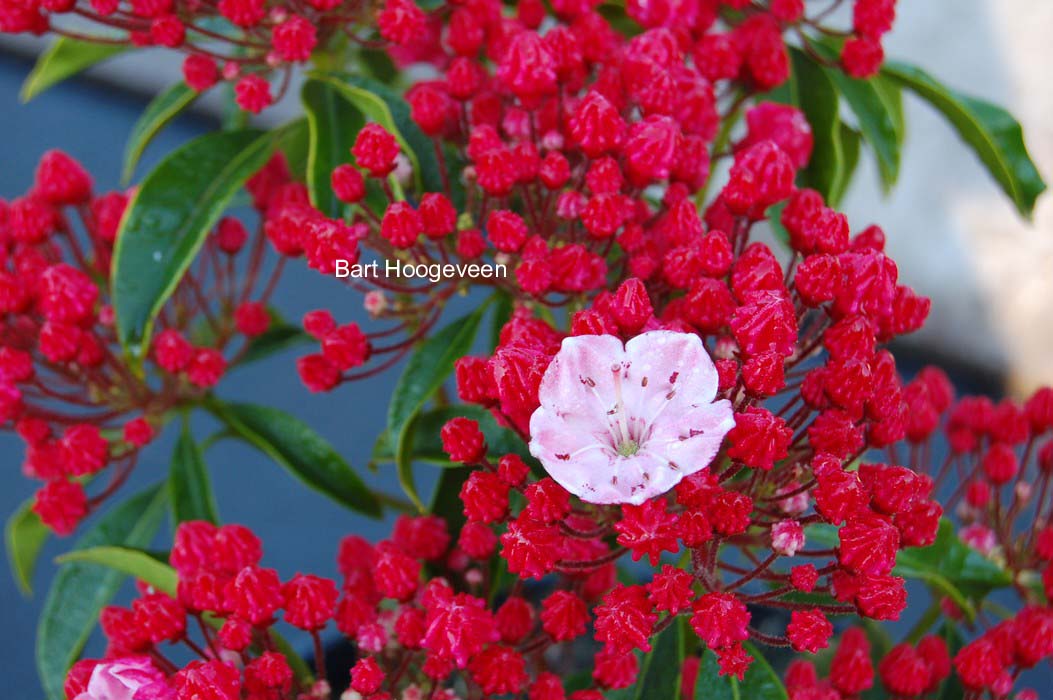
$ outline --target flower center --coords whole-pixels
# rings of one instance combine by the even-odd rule
[[[618,454],[623,457],[629,457],[634,455],[639,451],[640,447],[638,443],[634,440],[630,439],[620,443],[617,449]]]

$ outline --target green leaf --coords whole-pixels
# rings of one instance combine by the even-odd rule
[[[685,654],[685,637],[683,620],[677,620],[658,635],[654,641],[652,650],[643,655],[637,680],[633,686],[606,694],[610,700],[636,700],[667,699],[674,700],[680,697],[680,690],[682,679],[681,671]]]
[[[528,464],[537,467],[536,461],[530,453],[526,443],[510,429],[500,426],[489,411],[478,405],[457,404],[422,412],[411,422],[409,429],[409,441],[406,448],[410,457],[414,460],[446,468],[463,466],[451,461],[443,449],[440,434],[441,428],[452,418],[465,417],[476,421],[485,437],[490,453],[496,455],[517,454]],[[377,462],[395,462],[395,454],[384,433],[374,446],[372,459]]]
[[[808,166],[800,174],[801,184],[818,190],[828,202],[831,198],[831,193],[838,191],[843,176],[844,160],[840,137],[839,99],[834,84],[825,70],[816,64],[802,51],[792,50],[793,71],[797,92],[798,106],[804,113],[813,130],[814,146]]]
[[[125,184],[130,182],[140,158],[148,145],[170,121],[193,102],[199,94],[180,80],[152,99],[133,127],[125,148],[124,161],[121,180]]]
[[[456,538],[466,520],[463,510],[463,503],[460,497],[460,490],[463,484],[474,470],[472,467],[459,466],[443,470],[441,474],[432,497],[428,512],[443,518],[452,536]]]
[[[213,495],[209,473],[203,459],[201,451],[190,433],[188,423],[184,421],[172,455],[169,473],[169,485],[172,513],[175,524],[190,520],[205,520],[217,525],[220,521],[216,503]]]
[[[313,338],[299,327],[284,323],[274,323],[266,332],[250,340],[245,352],[237,359],[236,366],[243,366],[266,358],[288,348],[313,342]]]
[[[789,234],[781,220],[782,213],[789,202],[783,201],[770,206],[766,212],[766,219],[776,239],[785,245],[789,247]]]
[[[106,60],[126,50],[127,45],[83,41],[64,37],[60,37],[40,56],[21,88],[20,99],[26,103],[50,87],[71,77],[96,64]]]
[[[901,577],[923,581],[940,594],[951,598],[963,611],[971,621],[976,613],[974,602],[982,599],[993,590],[1011,585],[1012,576],[1001,567],[961,541],[954,532],[953,524],[945,518],[941,520],[935,543],[928,547],[910,547],[899,552],[893,574]],[[818,543],[837,547],[839,540],[837,527],[821,524],[808,527],[808,536]]]
[[[894,128],[897,144],[902,147],[906,134],[906,124],[903,105],[902,90],[899,84],[885,76],[880,74],[870,78],[870,82],[878,93],[886,107]]]
[[[942,518],[934,545],[924,548],[908,548],[899,553],[895,573],[901,576],[929,581],[938,587],[946,585],[938,579],[945,579],[956,589],[973,600],[980,600],[993,590],[1012,585],[1012,574],[960,540],[955,533],[953,523]]]
[[[37,667],[46,696],[51,700],[64,700],[63,684],[66,672],[78,657],[96,624],[99,613],[117,591],[123,578],[122,573],[92,564],[79,562],[62,565],[53,581],[47,596],[38,626],[36,646]],[[131,548],[142,548],[149,545],[164,515],[167,490],[162,485],[157,485],[133,497],[110,511],[78,540],[75,551],[110,545]]]
[[[295,120],[283,126],[277,144],[277,149],[284,153],[290,173],[295,180],[302,181],[306,180],[307,163],[309,147],[309,133],[307,119],[303,117]]]
[[[964,141],[975,153],[1002,189],[1012,200],[1021,215],[1030,219],[1037,197],[1047,188],[1028,153],[1020,124],[1005,110],[988,102],[961,94],[945,86],[926,72],[912,65],[896,62],[886,62],[882,74],[918,95],[943,114]]]
[[[443,188],[439,165],[432,140],[423,133],[411,119],[409,106],[400,94],[381,82],[365,77],[347,74],[336,74],[310,73],[309,77],[328,83],[333,86],[369,119],[382,125],[398,139],[403,151],[412,163],[417,192],[442,192]]]
[[[380,504],[368,487],[327,441],[302,421],[284,412],[272,408],[248,404],[226,403],[211,399],[207,405],[209,410],[232,429],[240,438],[266,454],[306,485],[348,508],[378,519],[382,513]]]
[[[97,564],[145,582],[157,590],[175,596],[179,578],[173,568],[143,550],[133,548],[116,546],[100,546],[86,549],[72,551],[55,559],[60,563],[84,563]]]
[[[874,150],[883,186],[887,192],[896,181],[899,174],[903,121],[901,100],[897,100],[898,90],[878,85],[880,78],[861,80],[850,77],[840,69],[823,68],[825,72],[855,115],[861,135]],[[833,63],[837,62],[839,51],[818,41],[812,45],[814,49]],[[842,195],[848,184],[841,182],[838,192]],[[845,169],[849,174],[848,160],[846,151]]]
[[[76,550],[60,557],[57,561],[65,563],[86,563],[100,565],[143,581],[159,591],[175,596],[177,591],[178,574],[171,566],[147,552],[139,549],[111,546],[102,546],[81,550]],[[271,629],[269,632],[277,648],[288,660],[298,681],[306,685],[312,680],[310,671],[305,662],[287,641]],[[206,614],[204,618],[212,626],[217,629],[222,625],[223,619]]]
[[[960,651],[965,642],[957,625],[947,622],[942,625],[940,635],[947,644],[949,655],[952,659]],[[951,673],[943,682],[941,690],[937,696],[940,700],[958,700],[966,696],[964,688],[957,673]]]
[[[716,655],[710,650],[705,650],[702,655],[700,668],[696,683],[695,700],[787,700],[787,692],[780,679],[761,653],[751,644],[747,643],[743,645],[753,660],[741,681],[734,677],[720,676]]]
[[[859,162],[863,136],[857,131],[842,123],[840,127],[839,138],[843,155],[843,164],[842,175],[835,190],[831,194],[829,205],[835,208],[840,204],[848,190]]]
[[[400,483],[407,494],[417,507],[423,511],[424,507],[413,480],[411,455],[408,448],[409,438],[409,426],[426,401],[433,396],[453,370],[455,361],[469,352],[487,305],[485,302],[475,311],[453,322],[423,342],[409,360],[394,390],[388,409],[387,430],[393,445]]]
[[[33,500],[25,501],[8,519],[5,528],[5,541],[7,552],[13,575],[20,591],[27,596],[32,593],[32,580],[39,554],[50,532],[32,509]]]
[[[510,319],[514,310],[514,304],[511,295],[502,291],[495,292],[496,299],[494,312],[490,324],[489,349],[494,349],[499,345],[501,331],[505,325]]]
[[[308,78],[303,85],[301,96],[307,118],[309,138],[306,179],[312,203],[327,216],[339,218],[345,206],[333,193],[330,182],[331,173],[339,165],[350,162],[350,150],[365,121],[362,111],[345,96],[344,92],[332,82]]]
[[[145,178],[132,200],[122,220],[114,252],[112,289],[118,334],[122,345],[135,358],[145,355],[154,318],[179,283],[213,226],[247,178],[264,165],[275,147],[277,132],[266,133],[255,130],[211,133],[196,139],[173,152]]]

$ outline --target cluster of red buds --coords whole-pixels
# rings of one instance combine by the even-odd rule
[[[425,15],[408,0],[392,1],[378,14],[369,0],[315,0],[293,3],[279,3],[263,0],[23,0],[4,0],[0,5],[0,32],[42,34],[46,32],[74,39],[119,47],[162,47],[186,53],[182,69],[187,85],[200,93],[223,81],[234,86],[238,107],[255,114],[280,99],[288,89],[294,66],[309,61],[315,49],[335,40],[345,40],[364,47],[383,46],[384,42],[363,37],[361,28],[379,21],[382,28],[395,14],[402,23],[415,16],[424,32]]]
[[[552,8],[568,32],[556,32],[541,46],[512,48],[518,33],[539,29],[548,12],[541,0],[519,2],[516,19],[505,19],[496,0],[445,4],[427,13],[410,0],[386,0],[379,6],[359,0],[313,0],[291,4],[261,0],[178,1],[174,0],[4,0],[0,5],[0,31],[8,33],[52,33],[89,42],[137,47],[164,47],[185,52],[184,74],[187,85],[201,92],[224,80],[234,84],[238,106],[256,114],[286,94],[294,65],[310,60],[314,52],[341,40],[366,49],[387,48],[399,63],[428,62],[445,71],[457,63],[458,91],[472,90],[462,81],[477,82],[479,50],[498,63],[509,48],[528,64],[538,60],[512,89],[519,97],[540,98],[553,89],[555,80],[581,80],[589,63],[607,57],[618,42],[592,0],[560,0]],[[891,29],[895,16],[895,0],[854,0],[851,29],[839,29],[823,24],[845,1],[833,0],[823,11],[809,13],[804,0],[771,0],[766,6],[750,0],[667,0],[657,3],[632,0],[625,5],[627,15],[646,29],[663,28],[674,33],[683,51],[693,53],[698,76],[661,71],[659,92],[706,89],[697,86],[699,75],[705,83],[740,78],[762,92],[780,85],[790,74],[785,39],[807,43],[810,35],[845,38],[839,61],[846,72],[859,78],[875,74],[883,61],[882,36]],[[277,94],[272,91],[271,74],[280,73]],[[85,20],[96,32],[83,33]]]
[[[739,117],[747,97],[775,88],[789,79],[790,63],[785,34],[818,27],[821,18],[806,19],[803,3],[776,3],[768,10],[745,3],[688,3],[664,8],[629,4],[626,11],[647,30],[628,40],[588,3],[558,3],[554,8],[556,23],[540,30],[546,15],[540,3],[519,3],[515,19],[505,17],[496,4],[481,2],[443,8],[433,50],[419,50],[440,72],[436,79],[416,82],[406,95],[416,127],[432,140],[443,191],[402,193],[413,186],[397,137],[378,124],[368,124],[357,136],[350,160],[332,172],[331,187],[337,198],[352,207],[349,221],[328,218],[308,205],[306,195],[272,207],[268,232],[280,254],[306,257],[312,268],[331,275],[337,260],[357,263],[364,247],[381,258],[428,266],[490,262],[512,270],[512,275],[472,276],[461,272],[424,283],[373,276],[348,282],[364,292],[370,312],[393,320],[414,339],[428,333],[446,299],[469,286],[493,288],[551,308],[581,304],[611,282],[632,275],[662,289],[687,287],[687,281],[730,265],[732,238],[740,245],[746,239],[733,230],[735,216],[754,221],[792,192],[794,173],[809,161],[813,138],[805,115],[788,105],[762,101],[745,112],[748,132],[731,147],[718,138],[720,124]],[[358,327],[344,327],[328,342],[335,321],[322,313],[306,320],[307,330],[321,341],[323,352],[302,359],[299,372],[313,391],[331,390],[371,354]],[[701,239],[693,198],[701,198],[714,162],[734,157],[734,186],[706,218],[722,234]],[[894,4],[862,1],[856,4],[856,30],[877,37],[892,25]],[[410,13],[380,30],[395,42],[415,35],[417,15]],[[392,364],[408,345],[389,342]]]
[[[172,409],[200,398],[248,348],[250,339],[267,331],[271,318],[266,305],[281,269],[268,276],[260,275],[266,240],[262,233],[252,236],[238,219],[224,218],[158,318],[157,333],[144,373],[135,370],[118,343],[110,297],[111,258],[119,223],[132,193],[116,192],[94,195],[91,176],[75,161],[60,151],[50,151],[40,161],[33,187],[23,196],[0,204],[0,312],[4,313],[0,335],[0,418],[6,428],[13,428],[27,445],[23,473],[46,483],[35,497],[34,509],[46,525],[59,534],[70,534],[81,520],[119,488],[133,470],[141,448],[152,440]],[[90,496],[87,488],[96,475],[109,470],[109,482]],[[249,259],[243,269],[238,254],[245,249]]]
[[[338,555],[344,585],[308,574],[286,580],[260,565],[261,544],[245,527],[181,524],[169,559],[180,577],[176,591],[145,590],[129,609],[106,609],[107,661],[80,662],[67,679],[70,700],[103,697],[106,682],[135,682],[137,700],[322,698],[329,692],[321,636],[330,623],[357,647],[350,697],[446,700],[511,694],[535,700],[597,700],[638,680],[640,655],[674,624],[690,630],[685,677],[712,651],[721,675],[744,678],[753,664],[750,641],[810,654],[834,646],[828,677],[806,662],[792,664],[785,678],[793,700],[853,698],[879,681],[896,697],[922,697],[954,675],[974,698],[1007,696],[1021,671],[1053,655],[1053,540],[1048,483],[1053,466],[1053,391],[1041,391],[1024,406],[955,398],[948,378],[932,368],[905,383],[886,344],[922,326],[930,303],[901,282],[879,227],[855,228],[815,190],[797,186],[815,145],[807,119],[772,92],[789,80],[794,49],[831,68],[824,37],[835,37],[841,69],[854,78],[876,74],[895,7],[893,0],[855,0],[850,31],[825,26],[842,1],[812,13],[802,0],[627,1],[624,14],[643,29],[627,37],[589,0],[525,0],[510,17],[496,0],[466,0],[425,12],[408,0],[392,0],[375,13],[378,33],[396,62],[428,63],[430,74],[405,94],[415,128],[431,141],[438,185],[428,187],[403,134],[367,123],[328,183],[344,212],[320,212],[279,153],[247,184],[261,223],[254,238],[235,218],[224,219],[158,320],[149,381],[131,371],[119,353],[106,300],[110,252],[125,196],[92,197],[87,175],[63,156],[46,157],[33,192],[4,209],[5,270],[0,295],[7,316],[0,368],[2,410],[30,445],[26,471],[47,481],[35,509],[54,530],[66,532],[126,477],[137,453],[172,407],[199,399],[246,349],[228,350],[236,337],[264,333],[270,320],[266,305],[287,258],[300,258],[323,275],[375,259],[458,271],[425,281],[369,274],[345,277],[385,327],[370,333],[319,308],[302,321],[321,349],[298,360],[299,377],[311,391],[325,391],[391,367],[434,329],[450,297],[473,288],[490,288],[513,300],[513,311],[490,354],[456,362],[457,393],[522,439],[532,456],[494,451],[476,420],[454,417],[440,430],[443,449],[468,474],[460,489],[464,526],[437,516],[400,517],[386,542],[345,538]],[[188,44],[187,81],[198,90],[235,76],[240,107],[255,112],[271,102],[267,71],[303,60],[337,31],[372,47],[351,25],[372,18],[372,8],[319,2],[287,8],[255,0],[103,10],[93,7],[2,6],[0,27],[35,30],[46,12],[74,11],[131,32],[127,41],[178,46],[195,35],[238,48],[231,56]],[[956,651],[934,635],[896,646],[875,669],[865,632],[853,628],[835,642],[833,616],[896,621],[907,606],[905,581],[894,568],[903,549],[932,546],[940,532],[943,503],[963,520],[962,540],[1007,570],[1026,607],[994,625],[945,603],[947,616],[976,632]],[[279,618],[314,638],[317,682],[295,674],[272,630]],[[571,692],[561,677],[570,646],[589,650],[591,682]],[[117,461],[110,487],[88,500],[86,477]],[[952,453],[934,466],[932,441],[944,419]],[[61,208],[75,207],[91,244],[84,250]],[[784,255],[757,239],[767,223],[785,235]],[[220,15],[240,30],[212,34],[198,16]],[[163,643],[181,644],[199,658],[185,664],[163,653]],[[464,273],[472,263],[505,266],[509,276]],[[626,558],[638,562],[631,583],[616,576]],[[760,612],[775,612],[776,628],[757,625]],[[208,343],[194,340],[198,322],[209,324]],[[63,414],[62,401],[88,409]],[[265,267],[268,244],[280,261]]]

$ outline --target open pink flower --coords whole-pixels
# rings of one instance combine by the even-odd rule
[[[684,477],[707,467],[715,456],[726,433],[734,426],[730,402],[723,399],[714,401],[718,382],[717,371],[698,335],[669,331],[651,331],[632,338],[626,345],[611,335],[591,335],[566,338],[545,373],[539,389],[540,406],[530,418],[531,452],[559,484],[584,500],[593,503],[641,503],[672,488]]]
[[[156,667],[148,656],[131,656],[101,662],[93,669],[85,691],[77,696],[75,700],[175,700],[175,692],[167,683],[165,674]]]

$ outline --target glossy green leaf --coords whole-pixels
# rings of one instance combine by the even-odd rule
[[[502,291],[495,292],[496,300],[494,306],[494,311],[490,323],[489,349],[494,349],[500,344],[500,334],[506,323],[510,320],[514,310],[514,303],[511,295]]]
[[[350,149],[365,122],[362,111],[346,97],[343,90],[329,81],[309,79],[303,85],[301,97],[307,117],[309,140],[306,179],[312,202],[317,208],[330,217],[336,218],[341,216],[344,205],[333,193],[330,182],[331,173],[338,166],[351,161]]]
[[[495,455],[518,454],[527,464],[536,465],[536,461],[530,454],[526,443],[510,429],[500,426],[494,418],[491,412],[480,406],[460,404],[421,412],[412,422],[409,429],[409,441],[406,448],[412,460],[447,468],[462,466],[451,461],[442,446],[440,431],[447,421],[456,417],[465,417],[476,421],[485,437],[490,453]],[[375,443],[372,459],[377,462],[395,462],[395,453],[385,434]]]
[[[887,191],[897,181],[900,167],[900,146],[902,142],[902,104],[896,102],[897,94],[893,88],[879,86],[880,78],[862,80],[853,78],[840,69],[825,68],[825,72],[856,117],[859,132],[874,151],[883,185]],[[836,64],[838,51],[822,43],[815,43],[812,48]],[[847,186],[846,182],[840,182],[838,192],[843,194]],[[850,173],[847,162],[849,154],[845,151],[845,171]]]
[[[270,457],[306,485],[348,508],[372,517],[381,517],[381,506],[374,495],[362,480],[325,439],[300,420],[280,410],[251,404],[223,403],[212,399],[207,405],[210,411],[230,427],[237,436]]]
[[[771,229],[773,234],[778,241],[788,246],[789,244],[789,234],[781,220],[782,213],[787,205],[786,201],[775,204],[769,207],[766,212],[766,220]]]
[[[839,138],[843,156],[843,162],[842,175],[830,197],[829,205],[836,208],[842,201],[847,192],[859,163],[863,138],[859,132],[842,123],[840,127]]]
[[[200,449],[193,439],[186,421],[184,421],[172,455],[169,471],[169,486],[171,507],[174,521],[178,523],[190,520],[205,520],[217,525],[220,521],[209,474]]]
[[[310,77],[326,82],[337,88],[343,96],[358,108],[367,118],[380,124],[395,135],[413,167],[415,181],[418,192],[430,191],[439,192],[444,191],[439,165],[432,140],[423,133],[412,120],[409,107],[404,98],[390,87],[380,82],[366,77],[347,74],[334,75],[330,74],[312,73]]]
[[[954,532],[954,526],[948,519],[941,519],[935,543],[929,547],[910,547],[899,552],[893,574],[901,577],[923,581],[941,595],[951,598],[963,611],[969,619],[975,618],[976,610],[973,602],[981,599],[993,590],[1010,585],[1012,581],[1011,575],[998,565],[961,541]],[[809,527],[807,533],[813,541],[830,546],[837,546],[839,540],[837,528],[823,524]]]
[[[125,148],[122,182],[126,184],[130,182],[136,167],[145,149],[167,124],[194,101],[198,93],[181,81],[174,84],[152,99],[133,127]]]
[[[305,181],[306,177],[309,146],[309,131],[307,119],[303,117],[288,123],[281,128],[276,146],[285,156],[290,173],[296,181]]]
[[[277,134],[246,130],[207,134],[170,153],[142,182],[123,217],[114,252],[112,289],[118,335],[123,346],[132,356],[140,358],[146,353],[154,318],[179,283],[210,231],[245,180],[266,163],[275,146]]]
[[[34,67],[22,85],[20,97],[23,102],[27,102],[49,88],[71,77],[96,64],[106,60],[126,50],[127,45],[84,41],[60,36],[44,53],[39,56]]]
[[[120,572],[85,562],[63,564],[52,583],[46,599],[37,630],[36,651],[37,668],[48,700],[64,700],[63,684],[66,672],[77,659],[96,624],[100,611],[112,599],[124,577]],[[74,550],[83,550],[103,546],[142,548],[150,544],[164,515],[167,491],[161,484],[138,494],[110,511],[78,540]]]
[[[245,351],[237,360],[235,365],[240,367],[259,361],[278,353],[288,348],[316,342],[313,338],[299,327],[282,322],[273,323],[266,332],[250,340]]]
[[[668,698],[672,700],[679,698],[682,678],[681,670],[685,654],[685,641],[684,620],[676,620],[652,641],[652,650],[642,656],[637,682],[633,686],[606,694],[609,700],[648,700],[660,698]]]
[[[815,63],[803,52],[795,50],[792,54],[794,80],[796,85],[798,107],[804,112],[813,131],[814,146],[808,166],[800,173],[801,185],[817,189],[829,202],[831,193],[837,192],[841,185],[844,167],[844,158],[840,136],[839,100],[834,84],[826,71]]]
[[[949,656],[953,659],[966,643],[962,636],[959,626],[947,621],[941,626],[940,635],[947,644]],[[943,682],[937,697],[941,700],[959,700],[966,697],[966,692],[957,673],[951,673]]]
[[[460,491],[463,484],[474,470],[472,467],[459,466],[443,470],[437,484],[428,509],[429,513],[440,516],[446,523],[451,534],[456,537],[466,520],[463,510],[464,506],[460,496]]]
[[[1005,193],[1011,198],[1021,215],[1031,217],[1037,197],[1047,188],[1028,153],[1020,124],[1006,110],[985,101],[964,95],[948,88],[926,72],[912,65],[890,61],[885,64],[883,74],[918,95],[943,114],[966,144],[970,146]]]
[[[753,659],[741,682],[736,677],[720,676],[716,655],[710,650],[703,651],[695,689],[695,700],[787,700],[787,692],[779,677],[754,645],[745,643],[745,649]]]
[[[32,580],[39,554],[50,532],[32,509],[32,500],[24,502],[8,519],[5,528],[5,543],[12,574],[21,592],[26,595],[32,594]]]
[[[82,550],[76,550],[58,558],[58,562],[96,564],[145,582],[157,590],[173,596],[177,594],[178,574],[170,565],[145,551],[126,547],[101,546]],[[305,662],[288,642],[274,631],[270,630],[270,634],[279,652],[285,655],[298,681],[310,683],[311,673]],[[204,619],[217,630],[224,620],[206,613]]]
[[[887,109],[893,125],[898,145],[902,147],[906,134],[906,124],[903,103],[902,88],[898,83],[884,75],[879,74],[870,79],[871,85],[876,89]]]
[[[387,431],[392,442],[400,482],[404,490],[417,507],[423,511],[424,507],[415,486],[412,470],[412,457],[409,450],[409,427],[426,401],[434,395],[453,370],[455,361],[468,353],[479,329],[480,322],[487,305],[483,303],[479,309],[453,322],[424,341],[410,358],[394,390],[388,409]]]
[[[904,577],[929,580],[937,576],[947,579],[954,587],[973,599],[979,600],[992,591],[1012,584],[1012,575],[996,563],[962,541],[955,533],[953,524],[948,519],[942,519],[935,542],[930,548],[909,548],[901,552],[897,558],[896,574]]]
[[[142,550],[128,547],[112,546],[99,546],[70,552],[57,558],[58,563],[87,563],[101,565],[149,584],[157,590],[175,596],[179,577],[175,571],[167,564]]]

